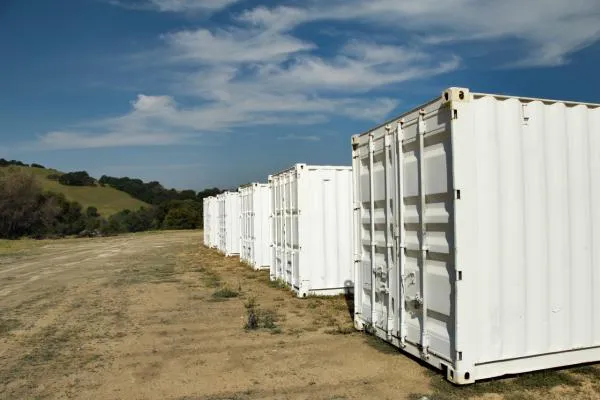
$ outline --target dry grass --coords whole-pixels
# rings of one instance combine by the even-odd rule
[[[556,400],[565,398],[600,399],[600,369],[592,365],[492,380],[458,388],[446,382],[441,373],[434,372],[405,356],[394,347],[372,336],[354,332],[351,315],[352,302],[344,297],[298,299],[281,283],[269,283],[268,272],[251,270],[237,261],[199,246],[199,232],[166,232],[154,234],[79,240],[62,240],[38,246],[15,242],[19,257],[0,256],[0,280],[4,296],[0,296],[0,398],[15,399],[53,398],[93,398],[99,400],[120,398],[169,399],[354,399],[371,398],[418,399],[425,395],[431,400],[486,399],[521,399]],[[257,329],[243,330],[252,313]],[[15,270],[4,273],[2,266],[10,265]]]

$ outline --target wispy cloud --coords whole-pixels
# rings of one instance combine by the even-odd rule
[[[103,170],[109,173],[112,171],[116,172],[120,172],[125,170],[134,171],[146,171],[150,170],[169,171],[177,171],[181,170],[194,169],[206,165],[202,163],[187,163],[185,164],[158,164],[130,165],[109,165],[104,167]]]
[[[518,66],[554,66],[568,62],[568,55],[597,41],[600,37],[600,3],[596,0],[576,0],[567,2],[561,1],[532,0],[525,2],[518,0],[451,0],[445,1],[427,0],[416,2],[389,0],[334,0],[325,4],[319,3],[310,9],[309,16],[304,18],[311,20],[359,20],[386,28],[401,27],[414,34],[430,37],[429,42],[439,44],[460,41],[484,41],[504,39],[513,39],[517,41],[516,48],[519,55]]]
[[[493,44],[500,40],[510,41],[512,54],[503,60],[494,55],[495,63],[512,67],[553,66],[567,63],[571,54],[600,39],[600,3],[596,0],[572,0],[568,2],[539,0],[524,2],[517,0],[427,0],[419,1],[379,0],[307,0],[306,2],[272,7],[259,6],[228,16],[230,21],[215,28],[184,29],[163,34],[157,40],[157,47],[151,50],[153,60],[162,60],[160,67],[172,77],[171,94],[156,96],[141,94],[131,103],[131,110],[124,114],[41,135],[36,146],[43,149],[167,145],[195,142],[198,137],[221,132],[234,133],[241,128],[256,126],[283,126],[324,123],[338,117],[379,122],[398,106],[402,85],[409,81],[427,80],[468,66],[468,60],[461,56],[457,42],[481,42]],[[238,0],[114,0],[121,6],[169,12],[203,12],[209,14],[227,8]],[[323,42],[318,35],[302,35],[301,25],[338,23],[351,32]],[[315,140],[314,136],[289,135],[281,140]],[[147,59],[141,56],[140,68],[147,68]],[[177,101],[184,96],[187,101],[185,106]]]
[[[316,45],[301,40],[280,32],[257,29],[247,29],[231,28],[226,30],[222,29],[214,32],[204,29],[200,29],[192,31],[187,30],[169,34],[163,36],[171,54],[172,61],[179,62],[196,62],[202,64],[213,64],[217,63],[234,64],[241,64],[255,62],[267,62],[273,60],[282,60],[291,54],[314,49]]]
[[[321,137],[314,135],[307,135],[287,134],[289,135],[282,136],[277,139],[282,140],[289,140],[302,141],[306,141],[313,142],[320,141]]]
[[[69,132],[53,131],[40,136],[38,141],[32,149],[43,150],[76,149],[114,147],[151,146],[172,145],[182,142],[184,138],[180,135],[163,133],[133,132],[112,132],[97,134],[86,132]]]
[[[109,3],[113,5],[136,10],[153,10],[163,12],[214,12],[223,9],[241,0],[109,0]]]

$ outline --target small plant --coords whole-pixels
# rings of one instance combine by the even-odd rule
[[[14,319],[0,319],[0,336],[20,327],[21,324],[18,320]]]
[[[276,313],[272,310],[264,310],[260,308],[255,298],[250,298],[244,305],[246,309],[247,315],[247,319],[246,323],[244,327],[247,330],[254,330],[262,328],[264,329],[275,330],[279,329],[276,324],[278,317]]]
[[[337,325],[337,327],[335,328],[326,330],[325,333],[333,335],[347,335],[356,332],[353,326],[347,326]]]
[[[287,289],[288,287],[287,283],[281,279],[276,279],[278,280],[270,280],[268,283],[269,286],[274,288],[283,289]]]
[[[277,317],[274,311],[270,310],[260,310],[259,315],[259,320],[262,324],[263,327],[267,329],[275,329],[276,327],[275,320],[276,322]]]
[[[253,330],[258,329],[259,325],[258,322],[258,318],[256,308],[257,310],[257,304],[255,298],[250,298],[244,305],[246,309],[247,315],[247,321],[245,327],[246,330]]]
[[[213,298],[225,299],[238,297],[239,293],[238,292],[231,289],[227,287],[224,287],[214,292],[212,295]]]

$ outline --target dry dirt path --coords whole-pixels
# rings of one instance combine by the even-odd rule
[[[32,248],[13,254],[0,255],[0,398],[15,399],[38,398],[127,399],[327,399],[377,398],[402,399],[415,392],[427,392],[426,370],[386,346],[352,331],[346,302],[341,298],[330,300],[293,298],[285,289],[269,287],[266,272],[254,272],[234,259],[228,259],[200,246],[200,232],[169,232],[98,239],[85,239],[32,243]],[[244,304],[255,297],[259,312],[266,312],[276,319],[271,329],[244,331],[247,315]],[[224,286],[240,294],[233,298],[214,298],[213,293]]]
[[[507,379],[461,388],[452,387],[431,371],[374,338],[352,330],[349,306],[343,297],[296,299],[287,290],[269,285],[267,272],[254,272],[234,258],[226,258],[201,246],[201,233],[186,231],[123,236],[111,238],[20,242],[13,253],[0,249],[0,399],[179,399],[236,399],[419,399],[425,392],[433,400],[455,400],[476,396],[489,399],[505,398],[511,400],[534,398],[555,399],[569,398],[595,399],[600,388],[600,372],[594,367],[584,367],[577,374],[558,372]],[[248,319],[246,306],[254,298],[255,312],[268,327],[250,331],[243,328]]]

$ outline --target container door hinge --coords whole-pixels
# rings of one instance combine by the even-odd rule
[[[368,145],[370,153],[374,152],[375,148],[375,144],[373,139],[373,135],[371,132],[369,135],[369,145]]]
[[[460,200],[461,198],[461,191],[462,190],[458,189],[454,191],[455,197],[456,200]]]
[[[359,202],[355,202],[353,206],[353,210],[360,210],[361,206],[360,208],[360,204]]]
[[[397,129],[396,127],[397,133],[397,141],[400,143],[402,143],[404,138],[404,133],[403,126],[405,122],[405,121],[403,118],[397,121]]]
[[[384,146],[387,148],[391,146],[391,139],[390,135],[392,131],[392,127],[391,124],[389,124],[385,126],[386,134],[384,137]]]
[[[528,106],[527,104],[522,104],[522,111],[523,125],[526,126],[528,125],[529,119]]]
[[[422,109],[419,111],[419,115],[417,123],[417,135],[424,135],[426,132],[426,124],[424,119],[425,117],[425,111],[426,110]]]
[[[462,281],[463,279],[463,271],[459,270],[457,270],[456,273],[456,281]]]

